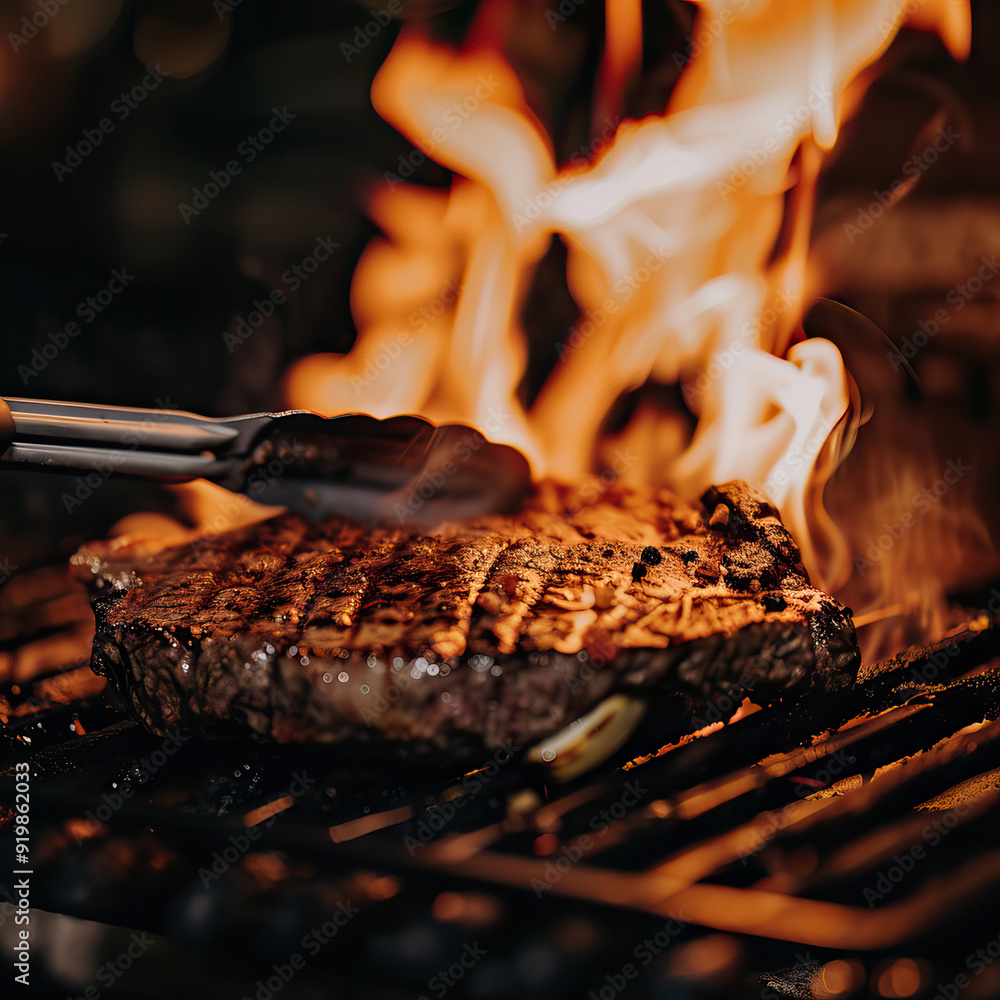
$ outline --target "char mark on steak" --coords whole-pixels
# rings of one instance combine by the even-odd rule
[[[216,536],[193,534],[186,544],[158,550],[147,541],[114,539],[85,546],[72,561],[90,587],[97,623],[92,666],[109,677],[127,709],[157,733],[179,728],[205,737],[250,736],[284,742],[382,738],[435,747],[525,745],[561,729],[615,691],[670,691],[705,697],[728,685],[777,691],[812,685],[828,692],[852,681],[859,663],[854,629],[847,609],[810,585],[795,545],[769,502],[736,481],[707,490],[700,510],[663,491],[641,495],[614,489],[586,504],[566,489],[548,486],[518,514],[445,524],[423,534],[406,526],[365,528],[341,518],[314,525],[290,513]]]

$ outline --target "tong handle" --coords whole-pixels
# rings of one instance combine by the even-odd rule
[[[0,446],[26,438],[47,440],[80,441],[90,444],[110,444],[134,449],[189,452],[218,451],[233,443],[239,435],[239,430],[222,422],[183,411],[164,409],[146,409],[7,397],[0,411]],[[4,434],[4,410],[13,424],[8,441]],[[0,455],[7,449],[0,447]]]
[[[149,409],[10,397],[0,400],[0,467],[30,467],[65,472],[78,471],[154,478],[165,482],[181,482],[202,477],[233,484],[240,478],[241,462],[259,431],[273,421],[272,414],[256,414],[230,418],[209,418],[184,411],[163,408]]]
[[[14,442],[2,454],[2,463],[20,463],[52,471],[79,472],[96,471],[105,476],[116,475],[147,477],[166,482],[182,482],[197,478],[212,478],[229,473],[231,461],[217,459],[212,454],[180,454],[172,452],[145,451],[117,448],[39,443],[24,444]]]

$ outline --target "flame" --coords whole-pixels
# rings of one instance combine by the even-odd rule
[[[482,4],[461,52],[432,42],[416,26],[405,27],[373,83],[372,103],[420,152],[456,173],[450,191],[423,190],[394,175],[372,192],[368,205],[384,234],[365,249],[351,291],[359,338],[347,356],[319,355],[299,361],[288,377],[290,401],[323,412],[365,410],[381,417],[405,411],[481,426],[491,438],[521,448],[538,476],[578,482],[594,471],[610,440],[604,426],[620,395],[648,383],[680,383],[697,425],[690,441],[678,443],[677,416],[642,407],[619,441],[647,441],[643,472],[691,497],[713,482],[742,477],[767,492],[800,544],[807,567],[822,587],[842,583],[850,573],[850,553],[823,507],[823,490],[846,440],[850,383],[838,351],[829,341],[802,338],[799,322],[813,294],[807,249],[816,181],[823,158],[867,82],[866,70],[887,48],[912,5],[886,0],[703,0],[693,37],[699,41],[663,114],[616,122],[642,53],[641,3],[608,1],[606,38],[595,99],[598,127],[610,123],[614,142],[596,141],[587,156],[558,167],[551,142],[500,47],[513,25],[511,3]],[[559,362],[529,408],[519,395],[529,350],[519,317],[538,264],[555,235],[567,246],[567,282],[581,315],[563,342]],[[970,25],[966,4],[927,0],[912,13],[913,25],[938,31],[955,53],[968,50]]]
[[[846,603],[862,612],[854,617],[864,661],[873,663],[920,641],[945,634],[947,629],[983,614],[988,621],[993,613],[994,591],[981,607],[971,602],[957,609],[947,595],[984,591],[1000,570],[1000,557],[977,498],[987,487],[980,477],[980,454],[973,443],[951,458],[942,457],[930,426],[913,420],[905,424],[881,419],[887,414],[876,412],[851,460],[851,476],[846,490],[841,483],[830,504],[850,534],[854,574],[839,596]],[[864,517],[857,517],[858,495],[864,496]]]
[[[601,123],[608,119],[615,119],[620,116],[627,87],[637,73],[641,62],[643,33],[642,28],[642,0],[605,0],[606,37],[597,90],[598,97],[594,112],[594,123]]]

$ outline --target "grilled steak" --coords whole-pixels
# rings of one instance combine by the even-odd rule
[[[316,525],[285,512],[257,524],[159,551],[125,538],[93,543],[73,557],[74,567],[90,586],[97,625],[91,665],[110,679],[129,711],[158,733],[177,728],[211,738],[244,735],[279,741],[335,741],[351,737],[400,739],[441,748],[527,743],[551,734],[617,690],[667,689],[705,696],[728,684],[776,690],[810,684],[829,690],[851,682],[859,661],[850,614],[832,598],[810,586],[794,543],[769,503],[738,481],[706,491],[700,511],[663,492],[642,496],[611,490],[590,504],[552,486],[516,514],[446,524],[424,534],[402,527],[366,528],[340,518]]]

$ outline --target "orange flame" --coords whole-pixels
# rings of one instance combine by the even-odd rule
[[[370,198],[371,212],[386,234],[369,245],[357,268],[351,299],[360,335],[349,355],[305,358],[288,376],[291,401],[323,412],[363,410],[382,416],[406,411],[478,425],[493,439],[518,446],[530,459],[536,475],[578,481],[591,471],[604,443],[607,415],[622,393],[648,382],[679,383],[698,423],[691,442],[649,473],[691,496],[713,482],[740,477],[768,492],[803,549],[804,562],[820,585],[834,587],[850,574],[849,552],[823,507],[822,495],[842,442],[850,388],[838,350],[826,340],[802,340],[798,327],[811,293],[807,249],[815,182],[824,151],[834,144],[842,118],[859,98],[851,83],[888,47],[910,5],[886,0],[703,0],[694,38],[700,39],[664,114],[622,122],[606,152],[597,143],[588,162],[558,169],[548,135],[529,107],[516,73],[495,47],[498,5],[483,4],[463,52],[430,43],[416,28],[405,28],[372,85],[375,108],[423,153],[457,174],[450,192],[425,191],[391,176]],[[518,397],[528,349],[519,317],[536,266],[556,233],[568,247],[567,280],[581,317],[563,343],[559,363],[529,410]],[[598,90],[597,108],[615,114],[641,54],[641,5],[608,3],[608,31]],[[965,4],[926,0],[912,20],[937,31],[957,53],[968,47],[969,21]],[[676,416],[636,414],[636,430],[676,441]]]

